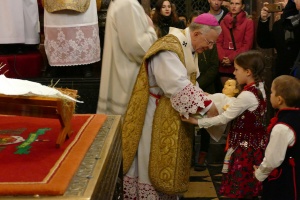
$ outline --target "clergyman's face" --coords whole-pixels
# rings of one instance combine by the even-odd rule
[[[204,52],[205,50],[212,49],[215,44],[215,40],[216,41],[218,37],[218,33],[214,30],[212,29],[206,33],[201,33],[201,31],[200,30],[196,30],[192,32],[191,38],[192,42],[192,46],[195,52],[200,53]]]

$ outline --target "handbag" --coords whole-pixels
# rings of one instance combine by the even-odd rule
[[[90,4],[90,0],[42,0],[42,4],[43,6],[47,11],[47,12],[51,13],[64,10],[70,10],[82,13],[84,12],[88,9]]]

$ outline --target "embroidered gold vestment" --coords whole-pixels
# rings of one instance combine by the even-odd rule
[[[169,194],[177,194],[187,191],[189,180],[189,175],[192,149],[193,127],[181,121],[179,114],[172,106],[169,98],[162,96],[159,101],[154,115],[149,166],[149,176],[152,184],[156,190]],[[175,52],[178,56],[181,62],[185,65],[184,51],[178,38],[171,34],[161,38],[150,48],[145,56],[134,87],[132,95],[127,108],[122,129],[123,155],[123,169],[124,175],[128,171],[133,161],[137,151],[142,132],[149,98],[149,85],[147,71],[147,60],[159,52],[164,50]],[[196,80],[196,73],[191,73],[191,80],[194,84]]]
[[[90,4],[90,0],[42,0],[42,4],[45,9],[50,13],[63,10],[71,10],[79,12],[84,12],[88,9]]]

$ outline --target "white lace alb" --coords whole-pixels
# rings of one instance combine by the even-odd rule
[[[99,31],[98,24],[94,24],[92,25],[72,27],[64,27],[60,28],[52,27],[45,27],[45,48],[48,60],[50,66],[64,66],[81,65],[90,64],[96,62],[100,60],[100,46]]]

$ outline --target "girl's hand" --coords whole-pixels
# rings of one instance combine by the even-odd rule
[[[198,119],[195,118],[190,116],[189,119],[185,118],[182,114],[181,116],[181,120],[185,122],[187,122],[191,124],[198,125]]]

